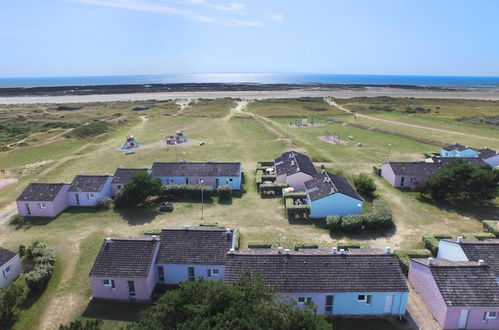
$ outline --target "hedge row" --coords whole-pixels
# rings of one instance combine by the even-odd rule
[[[342,217],[338,216],[330,216],[326,218],[326,224],[330,230],[354,231],[363,229],[370,229],[389,228],[393,226],[393,216],[390,208],[388,204],[376,198],[373,202],[373,211],[369,213],[365,214],[351,215]]]
[[[487,220],[482,222],[484,230],[495,235],[495,236],[499,238],[499,221],[498,221]]]
[[[269,184],[261,184],[258,189],[262,195],[266,195],[271,194],[278,196],[280,196],[282,193],[283,188],[286,188],[287,186],[286,184],[278,183],[273,183]]]
[[[248,248],[250,249],[267,248],[272,248],[273,246],[273,244],[269,242],[261,241],[249,241],[248,244]]]
[[[25,278],[26,283],[31,290],[37,290],[43,288],[47,283],[51,277],[56,259],[55,249],[49,246],[44,243],[39,242],[35,242],[28,248],[27,253],[34,261],[34,266],[33,270],[28,273]]]
[[[402,270],[407,277],[408,274],[409,266],[410,262],[410,258],[427,258],[432,257],[432,253],[430,250],[426,249],[414,249],[412,250],[398,250],[394,251],[394,253],[397,257],[400,264]]]
[[[213,195],[214,191],[213,187],[204,185],[194,185],[188,184],[186,185],[167,185],[163,186],[162,191],[162,196],[174,195],[183,198],[201,198],[201,192],[203,192],[203,198],[209,198]]]
[[[292,200],[302,199],[306,199],[307,195],[305,192],[285,192],[285,189],[283,189],[282,194],[284,199],[289,198],[294,199]]]
[[[432,234],[423,236],[422,239],[426,248],[426,249],[430,250],[434,257],[435,255],[436,257],[438,250],[438,246],[440,238],[441,239],[452,239],[452,235],[444,233],[442,234]]]
[[[370,248],[370,245],[367,243],[349,242],[341,242],[337,244],[337,248],[338,250],[341,249],[347,250],[348,249],[366,249]]]
[[[230,200],[232,197],[232,190],[231,186],[227,185],[222,185],[217,187],[217,195],[218,195],[220,199]]]
[[[300,218],[304,218],[309,216],[310,214],[311,208],[310,210],[310,205],[304,204],[300,205],[296,205],[294,204],[294,200],[291,198],[287,198],[286,200],[285,198],[285,203],[286,213],[287,217],[294,217],[299,216]]]
[[[270,160],[265,160],[267,161],[258,161],[257,166],[258,167],[266,168],[273,167],[274,165],[274,161]]]
[[[478,232],[476,233],[463,233],[461,236],[466,239],[480,240],[493,239],[496,237],[493,233],[485,232]]]
[[[297,251],[301,249],[318,249],[319,247],[317,244],[313,243],[297,242],[294,247],[294,250]]]

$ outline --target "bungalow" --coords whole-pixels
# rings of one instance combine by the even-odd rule
[[[69,204],[72,206],[96,206],[100,200],[106,197],[111,197],[111,184],[113,180],[113,177],[108,175],[100,176],[81,175],[77,175],[73,180],[68,191]]]
[[[293,151],[289,151],[284,153],[279,157],[275,159],[274,164],[277,178],[276,179],[276,183],[284,183],[298,191],[306,191],[305,182],[312,180],[318,173],[314,165],[309,157],[303,154]]]
[[[118,168],[115,173],[111,184],[111,195],[113,198],[116,197],[119,192],[123,187],[125,184],[131,181],[135,173],[140,172],[146,172],[150,170],[146,168]]]
[[[411,259],[408,278],[439,324],[445,329],[499,329],[499,284],[487,265],[481,260],[477,262],[463,261],[451,261],[444,259]]]
[[[479,153],[478,157],[488,164],[492,167],[496,167],[499,166],[499,153],[495,150],[490,149],[486,147],[478,151]]]
[[[55,217],[65,210],[69,206],[68,193],[70,186],[69,184],[59,183],[30,183],[19,196],[16,201],[19,216],[40,217]]]
[[[19,254],[9,250],[0,247],[0,288],[5,287],[17,278],[20,274],[22,270],[22,267],[20,259]]]
[[[215,189],[219,186],[224,185],[228,185],[234,190],[240,190],[242,183],[242,168],[240,162],[228,162],[224,163],[210,162],[199,163],[189,162],[154,162],[151,171],[153,176],[160,179],[164,185],[201,184],[211,186]]]
[[[362,213],[363,201],[361,197],[348,181],[344,178],[328,172],[323,172],[315,176],[312,180],[305,182],[308,203],[311,208],[311,212],[310,217],[325,217],[333,215],[343,216]]]
[[[489,266],[492,273],[494,273],[499,282],[499,239],[475,240],[464,239],[458,236],[457,240],[440,240],[439,243],[437,258],[442,258],[454,261],[473,261],[484,260]]]
[[[336,315],[405,315],[408,296],[408,289],[405,279],[395,255],[391,254],[389,248],[385,251],[372,249],[345,251],[341,249],[339,253],[335,247],[331,250],[309,249],[297,251],[284,250],[280,249],[260,249],[241,251],[230,251],[227,256],[225,283],[234,283],[242,273],[248,270],[254,275],[259,274],[265,283],[274,286],[277,292],[283,296],[284,301],[294,300],[300,306],[310,303],[315,305],[317,313]]]
[[[102,299],[147,301],[149,300],[156,284],[156,275],[154,265],[159,249],[159,238],[155,236],[138,238],[106,238],[103,243],[89,275],[93,298]]]
[[[454,143],[454,144],[443,147],[440,151],[440,156],[443,157],[478,157],[478,151],[475,150],[467,146],[459,145],[461,144]]]
[[[207,280],[223,280],[225,272],[226,255],[228,251],[235,248],[235,239],[234,230],[215,227],[194,227],[184,226],[183,228],[173,229],[164,229],[161,233],[161,246],[157,261],[157,279],[159,283],[174,284],[187,281],[192,281],[202,277]]]

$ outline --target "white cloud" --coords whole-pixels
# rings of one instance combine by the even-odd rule
[[[247,21],[241,20],[231,19],[228,25],[235,26],[257,27],[263,27],[264,25],[262,22],[258,21]]]
[[[226,5],[220,5],[206,1],[207,0],[187,0],[189,3],[202,5],[219,10],[223,10],[240,11],[244,9],[244,4],[237,2],[231,2]]]
[[[284,18],[285,17],[281,14],[274,14],[273,16],[272,14],[270,18],[275,22],[278,23],[282,22],[282,21]]]

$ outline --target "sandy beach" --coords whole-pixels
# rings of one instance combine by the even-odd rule
[[[384,96],[399,97],[430,98],[455,99],[492,100],[499,100],[499,91],[467,90],[462,91],[458,90],[429,90],[383,87],[367,87],[363,89],[331,89],[317,88],[289,90],[259,91],[213,91],[181,92],[132,93],[126,94],[106,94],[84,95],[46,96],[28,96],[0,97],[0,104],[4,104],[71,103],[127,101],[161,100],[184,99],[196,99],[201,98],[212,99],[229,97],[233,98],[252,99],[285,98],[314,97],[320,97],[331,96],[337,98],[368,97]]]

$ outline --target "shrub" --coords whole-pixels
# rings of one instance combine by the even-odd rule
[[[479,232],[475,233],[464,233],[462,234],[463,238],[477,240],[481,240],[492,239],[496,237],[493,233],[483,232]]]
[[[271,183],[269,184],[261,184],[259,187],[259,191],[260,191],[262,195],[266,195],[273,194],[279,197],[282,193],[282,189],[287,187],[287,184],[277,183]]]
[[[201,199],[201,191],[203,194],[203,198],[207,200],[211,198],[214,191],[213,187],[204,185],[193,185],[187,184],[189,185],[167,185],[162,188],[162,196],[174,195],[180,198],[193,199]]]
[[[339,230],[341,229],[341,225],[342,219],[340,216],[328,216],[326,219],[326,224],[330,230]]]
[[[26,253],[26,249],[25,245],[20,245],[18,250],[19,252],[20,257],[23,257]]]
[[[345,231],[353,231],[360,230],[362,229],[363,221],[363,217],[361,216],[351,215],[353,216],[346,216],[342,218],[341,225],[341,229]]]
[[[218,222],[211,222],[205,221],[200,223],[199,222],[199,226],[204,227],[220,227]]]
[[[441,239],[452,239],[452,235],[448,234],[432,234],[430,235],[426,235],[422,237],[422,239],[426,248],[431,251],[434,256],[436,256],[438,251],[438,246],[440,238]]]
[[[71,138],[83,138],[96,136],[107,132],[111,129],[112,125],[110,123],[98,121],[98,122],[82,125],[65,134],[64,137]]]
[[[365,173],[362,173],[358,175],[353,177],[353,182],[355,187],[358,192],[366,196],[372,196],[376,190],[376,185],[373,179],[369,175]]]
[[[53,271],[53,266],[46,264],[44,265],[35,265],[32,271],[27,274],[25,278],[26,283],[31,290],[34,291],[38,290],[44,287],[50,279]]]
[[[16,308],[25,302],[26,299],[29,292],[29,290],[25,282],[21,280],[17,280],[8,286],[4,288],[0,288],[0,328],[10,328],[10,324],[15,321],[16,315]]]
[[[495,235],[495,236],[499,238],[499,225],[496,223],[499,223],[499,221],[495,221],[487,220],[482,222],[484,230]]]
[[[232,197],[232,188],[228,185],[222,185],[217,188],[217,193],[220,199],[225,200],[230,200]]]
[[[252,241],[248,242],[248,248],[251,249],[269,248],[272,248],[273,246],[273,244],[269,242],[259,241]]]
[[[319,247],[317,244],[313,243],[297,242],[294,247],[294,250],[297,251],[301,249],[318,249]]]
[[[47,283],[50,279],[53,271],[53,266],[56,260],[55,250],[51,247],[43,243],[35,241],[28,249],[27,253],[34,261],[34,266],[33,270],[28,273],[25,278],[26,283],[31,290],[37,290],[43,288]]]
[[[310,205],[305,204],[299,205],[295,205],[293,199],[290,198],[285,200],[286,212],[287,216],[290,217],[294,217],[299,216],[300,218],[304,218],[309,216],[310,214]]]
[[[371,247],[366,243],[348,242],[341,242],[337,244],[337,248],[340,249],[346,249],[344,250],[351,249],[363,249]]]
[[[413,249],[411,250],[400,250],[394,251],[394,253],[397,257],[400,264],[402,270],[405,275],[407,276],[409,268],[410,262],[410,258],[428,258],[432,256],[432,252],[430,250],[424,249]]]
[[[113,201],[110,197],[106,197],[102,199],[97,203],[97,208],[101,210],[109,210],[111,207],[113,203]]]
[[[59,327],[59,330],[98,330],[102,329],[103,321],[100,319],[95,319],[93,320],[84,320],[86,321],[79,320],[75,320],[71,321],[68,325],[62,325],[62,323]]]
[[[138,205],[142,203],[150,196],[156,196],[161,193],[162,185],[161,181],[158,179],[154,179],[150,173],[139,171],[134,173],[131,181],[127,182],[116,198],[115,205],[119,207],[127,206]]]
[[[305,192],[286,192],[284,191],[285,187],[282,191],[283,197],[285,199],[289,198],[294,200],[301,199],[306,199],[307,195]]]
[[[360,230],[364,224],[365,229],[372,229],[389,228],[393,226],[393,216],[390,208],[388,204],[381,200],[375,199],[373,202],[373,210],[371,213],[345,216],[346,217],[331,216],[326,218],[326,224],[330,230],[336,230],[340,229],[345,231],[356,230]]]

